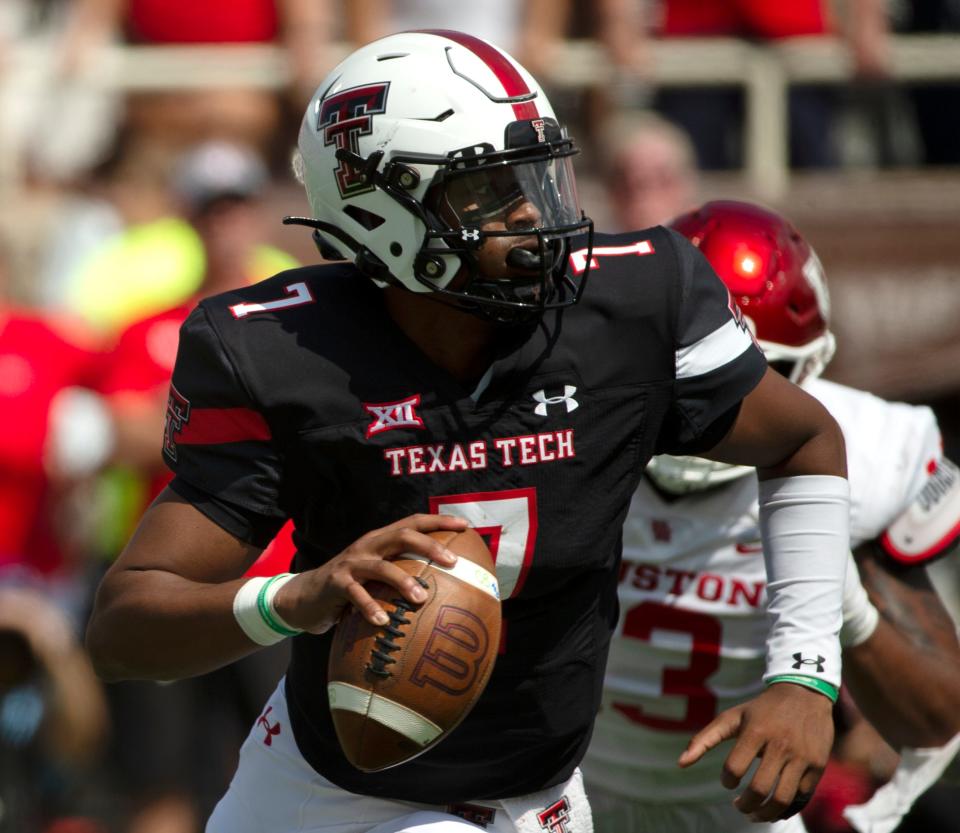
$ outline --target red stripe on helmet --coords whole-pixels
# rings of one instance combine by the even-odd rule
[[[453,30],[419,30],[420,33],[441,36],[453,41],[474,53],[490,68],[504,88],[506,96],[510,98],[528,95],[532,92],[520,73],[511,61],[495,47],[477,37]],[[516,119],[521,120],[537,118],[539,114],[535,101],[529,101],[512,103]]]

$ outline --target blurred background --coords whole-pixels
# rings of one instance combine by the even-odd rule
[[[960,0],[490,0],[482,5],[408,0],[0,0],[0,833],[194,833],[230,777],[237,748],[284,666],[282,647],[247,666],[183,683],[99,685],[82,651],[82,628],[95,584],[166,477],[159,456],[167,389],[180,324],[198,297],[317,259],[309,234],[279,224],[283,215],[309,213],[289,166],[302,111],[315,86],[347,51],[383,34],[409,28],[456,28],[485,37],[510,50],[538,77],[584,152],[577,158],[582,203],[602,231],[646,227],[713,198],[755,199],[787,215],[816,249],[828,275],[838,353],[825,376],[891,398],[932,405],[941,420],[948,456],[960,456]],[[861,799],[889,774],[889,763],[852,751],[853,774],[834,803]],[[848,830],[837,809],[809,821],[815,833]],[[921,818],[911,830],[949,831]],[[947,787],[930,801],[956,802]]]

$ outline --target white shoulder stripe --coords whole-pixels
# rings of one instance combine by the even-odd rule
[[[411,553],[407,553],[400,557],[407,559],[426,562],[434,569],[442,571],[481,590],[496,599],[500,601],[499,585],[496,577],[482,567],[472,562],[468,558],[459,557],[456,563],[451,567],[445,567],[423,556]]]
[[[426,746],[442,734],[442,729],[430,720],[402,705],[382,696],[342,682],[332,682],[327,685],[330,708],[354,712],[374,720],[406,737],[421,746]]]
[[[676,350],[677,379],[690,378],[706,374],[723,366],[734,360],[748,349],[752,343],[751,337],[732,318],[726,323],[693,344]]]

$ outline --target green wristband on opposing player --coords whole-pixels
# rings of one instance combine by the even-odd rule
[[[275,575],[262,585],[257,596],[257,607],[263,622],[272,630],[285,637],[295,636],[303,632],[302,631],[290,628],[272,609],[272,598],[275,592],[270,594],[271,587],[280,579],[288,580],[293,577],[291,573]]]
[[[765,684],[768,687],[775,683],[785,682],[792,683],[806,687],[818,692],[829,698],[831,702],[836,703],[839,697],[839,689],[830,683],[814,677],[803,675],[784,674],[770,677]]]

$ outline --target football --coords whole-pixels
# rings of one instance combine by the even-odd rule
[[[347,761],[362,771],[374,772],[404,763],[440,742],[469,712],[487,685],[499,647],[501,622],[499,591],[492,557],[480,534],[469,528],[463,532],[441,531],[430,533],[458,556],[457,564],[447,569],[419,555],[401,555],[393,559],[397,566],[416,577],[429,596],[421,605],[407,601],[393,588],[382,583],[369,583],[366,588],[390,616],[389,624],[379,627],[370,624],[352,607],[346,610],[335,631],[328,664],[328,697],[335,730]]]

